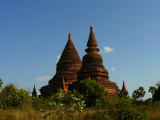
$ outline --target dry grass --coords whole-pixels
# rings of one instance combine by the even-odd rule
[[[75,118],[73,119],[79,120],[77,119],[82,120],[84,116],[89,115],[90,115],[97,112],[98,111],[100,110],[93,109],[89,109],[82,112],[73,112],[73,113],[67,109],[62,109],[64,110],[55,111],[58,113],[55,113],[51,111],[41,112],[34,110],[31,106],[25,105],[24,104],[21,108],[13,109],[12,108],[4,110],[5,111],[0,112],[0,120],[45,120],[43,119],[48,120],[72,120],[73,116]],[[47,116],[48,113],[49,113],[51,114]],[[100,111],[102,111],[101,109]],[[45,116],[47,117],[44,117]]]
[[[0,120],[72,120],[73,116],[75,120],[83,120],[85,116],[92,116],[95,113],[100,112],[107,111],[107,109],[98,109],[100,110],[89,108],[91,109],[87,109],[82,112],[72,112],[68,110],[70,109],[65,109],[57,111],[56,111],[57,113],[52,112],[52,111],[40,112],[33,109],[32,106],[28,105],[23,105],[23,106],[16,109],[11,108],[0,112]],[[149,116],[156,118],[160,116],[160,107],[156,107],[158,108],[153,108],[149,110],[148,111]],[[48,115],[46,114],[51,113]],[[87,118],[89,119],[91,117]],[[68,111],[70,112],[65,112]]]
[[[148,114],[150,115],[148,116],[155,117],[153,118],[160,116],[160,108],[156,108],[151,110],[150,110]]]
[[[27,105],[23,105],[22,107],[16,109],[10,108],[0,112],[0,120],[42,120],[42,118],[40,114],[41,113],[36,112],[32,107]]]

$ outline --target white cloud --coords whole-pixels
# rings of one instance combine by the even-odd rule
[[[57,58],[57,62],[58,62],[61,56],[62,55],[58,55]]]
[[[38,91],[37,95],[41,95],[40,91],[39,93]]]
[[[116,69],[113,67],[110,69],[113,71]]]
[[[47,76],[41,76],[35,79],[37,80],[35,81],[39,82],[46,81],[52,78],[53,77]]]
[[[106,46],[104,48],[104,52],[107,53],[113,52],[115,50],[111,48],[112,47]]]

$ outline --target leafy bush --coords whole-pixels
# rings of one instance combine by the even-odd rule
[[[65,93],[62,89],[58,89],[56,94],[52,96],[51,97],[49,100],[49,105],[51,109],[55,109],[53,108],[58,109],[63,109],[65,106],[64,101],[65,97]]]
[[[86,105],[87,104],[83,104],[85,103],[83,95],[81,95],[75,90],[72,91],[74,92],[70,92],[69,96],[68,96],[70,104],[70,108],[73,110],[83,111],[83,110]]]
[[[72,88],[72,92],[74,88],[76,91],[77,89],[77,92],[83,95],[85,100],[85,102],[88,108],[89,107],[96,106],[96,103],[98,102],[97,106],[98,105],[100,105],[99,103],[102,103],[101,106],[103,106],[107,97],[106,97],[108,92],[106,91],[105,90],[105,89],[101,84],[96,82],[97,81],[87,79],[85,80],[83,80],[81,81]]]
[[[40,97],[41,98],[33,97],[32,96],[32,101],[31,102],[34,109],[37,110],[41,112],[45,112],[48,107],[48,103],[47,99]]]
[[[110,104],[108,110],[108,115],[112,118],[110,119],[117,120],[148,120],[149,118],[146,111],[143,107],[141,107],[134,105],[132,99],[128,98],[117,98],[113,100]]]
[[[70,94],[65,94],[65,93],[62,89],[58,89],[58,92],[50,98],[49,103],[50,108],[53,109],[63,109],[65,106],[68,107],[74,111],[75,110],[83,111],[82,110],[84,109],[85,103],[84,105],[83,95],[80,95],[75,89],[74,91],[69,93]]]
[[[13,84],[10,84],[6,86],[1,90],[0,95],[0,100],[1,106],[0,106],[1,108],[16,107],[20,105],[25,102],[27,98],[29,98],[28,92],[22,89],[20,89],[20,90],[16,88]]]

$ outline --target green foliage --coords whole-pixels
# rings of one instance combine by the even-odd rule
[[[41,98],[33,97],[32,96],[31,103],[34,109],[40,111],[41,112],[45,112],[48,107],[48,103],[47,99],[40,97]]]
[[[160,101],[160,88],[159,86],[153,95],[153,101]]]
[[[119,95],[121,98],[122,94],[121,96],[122,91],[121,93],[121,89],[118,88],[117,91],[118,97]]]
[[[63,109],[65,106],[64,101],[65,97],[65,93],[62,89],[58,89],[57,93],[51,97],[49,101],[50,101],[49,104],[50,108],[52,109],[56,108],[57,109]]]
[[[74,91],[69,93],[70,94],[65,94],[65,93],[62,89],[58,89],[58,92],[50,98],[50,100],[49,105],[51,109],[64,109],[65,107],[65,106],[70,108],[72,111],[77,111],[75,110],[82,111],[83,111],[83,110],[85,106],[84,102],[84,98],[82,94],[81,96],[76,90],[72,90]]]
[[[133,93],[132,92],[132,96],[135,100],[139,100],[137,99],[141,100],[142,100],[142,99],[144,96],[146,92],[145,92],[143,87],[139,87],[136,91],[135,89]]]
[[[152,103],[152,98],[149,98],[145,100],[144,103],[147,105]]]
[[[2,85],[3,85],[2,79],[0,79],[0,89],[2,89]]]
[[[118,96],[121,97],[128,97],[130,96],[125,96],[124,92],[122,92],[122,90],[118,88],[117,91]]]
[[[28,94],[29,93],[22,89],[19,90],[16,90],[11,92],[8,96],[6,100],[6,102],[7,106],[11,106],[15,107],[23,103],[26,98],[27,100]]]
[[[110,119],[117,120],[147,120],[149,119],[147,114],[145,110],[145,109],[137,107],[139,106],[134,105],[132,99],[128,98],[116,98],[118,99],[114,99],[110,104],[108,110],[108,115],[112,118]]]
[[[45,118],[47,118],[51,116],[55,116],[51,119],[64,119],[64,113],[66,116],[65,118],[71,118],[71,117],[76,119],[78,117],[73,116],[73,113],[77,111],[82,112],[85,106],[84,102],[83,98],[84,99],[83,95],[80,95],[75,89],[74,91],[69,93],[70,94],[65,94],[65,92],[61,89],[56,90],[58,91],[55,95],[51,96],[48,100],[48,109],[52,111],[51,113],[48,113],[43,116]]]
[[[75,110],[82,111],[83,111],[83,110],[86,105],[87,104],[83,104],[85,103],[83,95],[81,95],[75,90],[74,89],[72,93],[71,91],[69,97],[70,101],[69,99],[70,103],[70,108],[75,111]]]
[[[152,93],[153,96],[154,92],[155,94],[156,88],[155,86],[150,86],[149,91],[147,91]]]
[[[44,112],[48,110],[53,111],[50,113],[48,113],[43,116],[46,117],[51,115],[56,114],[64,109],[68,108],[71,112],[78,111],[83,111],[83,110],[85,106],[84,102],[84,98],[82,94],[81,96],[75,89],[74,91],[69,93],[70,94],[66,94],[62,89],[58,89],[56,94],[55,94],[52,96],[48,98],[39,97],[41,98],[32,97],[32,104],[33,108],[41,112]]]
[[[22,89],[20,89],[20,90],[16,88],[13,84],[10,84],[6,86],[1,90],[0,95],[0,100],[1,106],[0,106],[1,108],[16,107],[20,105],[25,102],[28,98],[29,97],[28,92]]]
[[[160,82],[159,82],[156,84],[157,88],[155,88],[155,90],[152,96],[153,101],[160,101]]]
[[[33,108],[41,112],[46,112],[44,111],[48,110],[63,109],[65,105],[64,102],[65,93],[64,92],[62,89],[58,89],[58,92],[54,95],[48,98],[38,97],[40,98],[34,97],[32,97],[32,104]]]
[[[105,97],[106,99],[107,91],[105,91],[105,89],[101,84],[96,82],[97,81],[87,79],[85,80],[80,81],[77,85],[75,85],[74,89],[76,89],[78,93],[82,94],[84,96],[85,102],[87,106],[87,107],[96,106],[96,103],[100,101],[104,101]]]

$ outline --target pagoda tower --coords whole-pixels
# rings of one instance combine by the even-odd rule
[[[54,76],[48,83],[49,83],[48,85],[43,87],[40,89],[42,97],[43,96],[50,96],[52,94],[56,93],[58,88],[60,88],[64,89],[65,92],[67,92],[69,84],[71,84],[76,81],[77,81],[77,73],[82,65],[81,59],[80,58],[76,50],[72,41],[71,34],[70,32],[68,39],[68,41],[65,47],[59,60],[57,64],[56,70],[56,74]]]
[[[112,97],[110,98],[117,96],[117,92],[116,94],[118,88],[116,84],[117,83],[112,82],[109,80],[109,76],[108,72],[103,65],[103,61],[101,55],[98,54],[99,50],[100,51],[97,47],[97,42],[94,33],[94,29],[92,25],[90,28],[90,33],[87,45],[88,48],[86,49],[85,50],[87,54],[85,55],[84,56],[82,62],[82,66],[79,72],[78,73],[78,81],[82,80],[89,79],[89,78],[98,82],[102,84],[106,89],[109,93],[109,97]]]
[[[126,88],[124,80],[123,82],[122,90],[121,93],[125,96],[123,97],[127,97],[128,93],[127,89]]]

